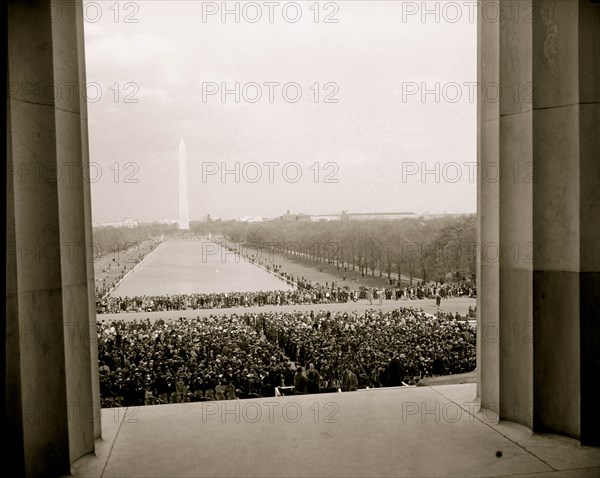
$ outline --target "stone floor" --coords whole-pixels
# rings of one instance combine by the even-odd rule
[[[381,389],[344,393],[141,407],[134,409],[105,409],[102,416],[103,440],[98,440],[96,456],[88,455],[75,463],[71,472],[78,477],[247,477],[274,476],[363,477],[367,476],[436,477],[530,476],[541,477],[600,477],[600,448],[581,447],[577,441],[560,436],[533,434],[524,427],[512,423],[498,422],[492,414],[478,413],[475,400],[476,384],[462,384],[425,387]]]

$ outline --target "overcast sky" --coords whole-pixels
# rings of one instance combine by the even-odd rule
[[[314,2],[279,2],[273,8],[261,1],[245,7],[241,2],[239,24],[233,14],[221,17],[221,2],[167,1],[111,2],[86,2],[85,25],[93,215],[94,222],[111,222],[129,215],[141,221],[178,219],[178,145],[182,137],[187,147],[190,219],[197,219],[209,212],[212,217],[277,216],[288,210],[308,213],[413,211],[417,213],[470,212],[476,211],[476,183],[471,164],[476,162],[476,107],[473,84],[476,80],[476,24],[470,16],[470,2],[453,2],[461,11],[447,9],[444,2],[424,2],[438,7],[438,12],[423,17],[419,2],[323,2],[315,8]],[[221,97],[222,84],[234,92],[239,82],[239,103],[233,93]],[[222,177],[223,162],[232,173]],[[423,98],[423,86],[433,91]],[[422,175],[424,165],[431,173]],[[262,17],[252,24],[260,10]]]

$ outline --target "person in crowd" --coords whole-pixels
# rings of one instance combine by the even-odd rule
[[[225,396],[226,400],[235,400],[239,397],[236,396],[236,389],[233,383],[233,379],[232,379],[230,380],[229,380],[225,388]]]
[[[109,374],[110,372],[110,368],[103,362],[105,361],[100,361],[99,372],[100,373],[104,373]]]
[[[175,392],[176,396],[179,401],[180,402],[176,402],[176,403],[189,401],[188,394],[188,392],[189,386],[184,382],[183,377],[179,376],[176,382],[176,387]]]
[[[221,379],[221,380],[217,385],[215,388],[215,396],[216,400],[225,400],[226,398],[226,381],[225,379]]]
[[[148,384],[145,390],[144,405],[153,405],[155,401],[154,393],[150,384]]]
[[[216,400],[214,388],[208,388],[205,393],[205,397],[207,401],[212,401]]]
[[[308,384],[307,385],[307,393],[311,394],[315,394],[320,392],[320,382],[322,377],[316,369],[313,363],[310,363],[307,373]]]
[[[169,386],[166,378],[162,373],[158,375],[155,384],[155,388],[156,388],[159,400],[164,403],[168,403],[168,392]]]
[[[404,379],[405,372],[398,354],[394,353],[395,354],[391,354],[391,359],[389,363],[388,368],[387,380],[388,386],[401,386]]]
[[[294,394],[306,394],[307,392],[308,380],[302,367],[298,366],[296,370],[294,377]]]
[[[358,388],[358,379],[356,375],[352,372],[350,368],[346,368],[342,388],[343,392],[352,391],[356,391]]]

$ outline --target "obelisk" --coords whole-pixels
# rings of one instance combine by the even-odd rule
[[[185,144],[182,138],[179,145],[179,230],[189,230],[188,192],[187,177],[187,161]]]

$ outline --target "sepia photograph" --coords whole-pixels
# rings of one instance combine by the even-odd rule
[[[600,0],[221,0],[8,0],[2,4],[6,58],[6,280],[4,342],[5,433],[8,476],[39,478],[485,477],[596,478],[600,476],[600,277]]]

